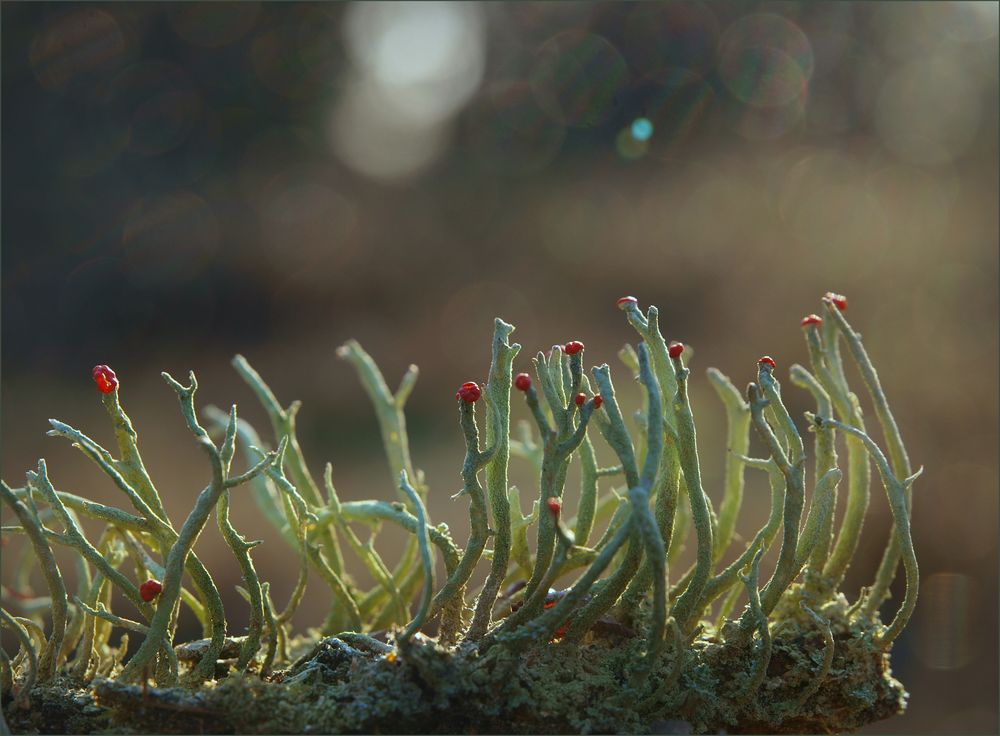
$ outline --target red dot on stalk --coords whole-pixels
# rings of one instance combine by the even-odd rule
[[[593,398],[595,408],[600,408],[603,402],[603,400],[602,396],[598,394]]]
[[[831,292],[827,292],[824,298],[834,304],[840,312],[846,311],[848,304],[847,296]]]
[[[683,352],[685,348],[684,344],[676,341],[672,341],[668,346],[668,354],[670,358],[675,359],[679,357]]]
[[[776,364],[774,360],[769,356],[763,356],[757,361],[759,365],[767,364],[772,368],[776,368]]]
[[[584,345],[582,342],[573,340],[569,342],[563,347],[563,351],[568,355],[572,355],[576,354],[580,352],[584,349]]]
[[[817,325],[822,323],[822,318],[815,314],[809,314],[801,320],[800,325],[804,327],[812,325]]]
[[[98,365],[93,368],[92,375],[95,382],[100,392],[106,394],[111,393],[120,386],[115,373],[108,365]]]
[[[630,296],[625,296],[618,299],[616,303],[620,310],[624,310],[634,305],[637,305],[638,301],[636,297]]]
[[[574,397],[574,401],[577,406],[581,406],[585,403],[587,398],[584,393],[580,392]]]
[[[549,510],[553,515],[557,520],[561,512],[561,503],[558,498],[553,496],[547,499],[546,504]]]
[[[139,590],[140,596],[144,602],[150,602],[156,598],[162,591],[162,584],[154,579],[150,579],[140,585]]]
[[[514,386],[519,390],[525,392],[531,387],[532,383],[531,376],[527,373],[519,373],[514,380]]]
[[[462,400],[469,404],[473,403],[481,397],[481,388],[474,382],[465,382],[456,394],[456,400]]]

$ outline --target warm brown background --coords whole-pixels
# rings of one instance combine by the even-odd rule
[[[585,341],[589,363],[611,362],[626,387],[615,351],[634,336],[613,304],[627,292],[660,307],[666,336],[695,346],[693,395],[707,489],[719,499],[723,416],[701,372],[717,365],[743,386],[764,352],[786,367],[806,358],[797,323],[829,288],[850,296],[849,318],[865,336],[915,463],[927,467],[916,487],[913,526],[924,581],[916,615],[893,651],[894,670],[912,694],[907,715],[869,727],[869,733],[993,733],[997,731],[997,10],[992,3],[493,4],[476,6],[3,3],[3,477],[16,485],[41,455],[59,488],[123,504],[101,475],[64,442],[45,438],[47,417],[59,417],[109,444],[112,438],[88,371],[97,362],[112,364],[122,379],[122,399],[139,429],[145,458],[176,524],[182,521],[208,473],[158,372],[198,370],[202,403],[233,403],[263,431],[264,415],[227,364],[237,350],[248,355],[284,402],[303,399],[299,437],[315,473],[330,459],[341,498],[394,497],[371,411],[350,369],[335,358],[334,348],[352,335],[362,341],[394,384],[411,361],[422,370],[408,409],[414,457],[431,485],[430,513],[465,538],[465,504],[448,498],[458,487],[462,447],[452,402],[456,385],[486,376],[492,317],[515,323],[522,371],[535,351],[572,338]],[[281,606],[294,579],[294,559],[249,503],[235,502],[234,523],[249,536],[266,539],[254,558]],[[851,598],[873,575],[890,524],[884,496],[876,485],[862,544],[844,587]],[[221,585],[234,631],[245,625],[236,565],[211,525],[197,545]],[[765,513],[762,479],[751,475],[741,533],[750,536]],[[300,627],[318,624],[327,598],[316,584],[296,620]],[[535,483],[517,460],[512,471],[527,503]],[[654,124],[650,141],[636,141],[630,125],[642,116]],[[788,385],[796,417],[809,405]],[[7,577],[20,539],[3,550]]]

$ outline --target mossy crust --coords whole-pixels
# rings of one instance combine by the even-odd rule
[[[908,693],[891,674],[889,656],[871,644],[878,622],[847,618],[843,597],[825,607],[836,644],[832,664],[821,688],[803,703],[798,702],[824,660],[824,639],[804,614],[772,623],[773,651],[762,685],[748,701],[741,694],[753,665],[753,635],[731,622],[722,633],[709,629],[682,651],[686,659],[676,686],[650,708],[641,708],[628,683],[636,662],[641,660],[642,638],[610,633],[592,634],[580,646],[555,642],[518,657],[497,646],[481,656],[475,646],[444,647],[419,635],[403,656],[379,655],[351,647],[332,637],[321,640],[291,668],[276,672],[266,680],[236,673],[196,691],[126,685],[107,679],[96,679],[89,688],[65,678],[32,691],[29,711],[4,707],[12,733],[535,733],[843,733],[903,711]],[[675,664],[672,652],[651,675],[654,682],[670,677]]]

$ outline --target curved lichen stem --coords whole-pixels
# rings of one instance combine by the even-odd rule
[[[815,430],[814,452],[815,456],[815,482],[818,486],[820,478],[830,470],[837,467],[837,457],[835,443],[835,435],[831,426]],[[801,365],[793,364],[789,370],[791,379],[794,384],[809,391],[813,396],[817,406],[817,413],[822,416],[833,416],[833,407],[830,397],[817,378]],[[833,515],[831,514],[819,533],[818,539],[808,563],[808,569],[815,575],[821,575],[830,555],[832,540]],[[832,504],[836,506],[836,494]]]
[[[621,523],[621,528],[630,528],[629,546],[616,571],[602,582],[602,586],[576,614],[564,637],[566,642],[578,642],[601,615],[614,605],[638,569],[642,555],[642,541],[635,528],[634,517],[634,505],[629,502],[628,523]],[[606,364],[592,368],[592,374],[602,399],[602,411],[595,414],[602,435],[622,462],[628,488],[638,487],[641,481],[636,464],[634,446],[626,428],[611,379],[609,366]],[[613,540],[618,540],[618,533],[614,532]],[[659,452],[654,461],[659,462]],[[613,527],[609,526],[608,534]]]
[[[678,451],[681,468],[686,484],[691,512],[697,539],[697,554],[694,572],[687,587],[675,603],[672,614],[683,632],[689,632],[696,624],[702,610],[702,594],[712,572],[714,553],[712,512],[702,485],[696,438],[696,431],[688,394],[688,379],[690,371],[683,365],[682,354],[673,359],[677,390],[672,402],[672,409],[678,437]]]
[[[60,436],[71,440],[73,444],[98,465],[101,469],[129,499],[151,527],[151,533],[161,550],[170,550],[176,543],[178,534],[166,519],[158,515],[115,467],[109,452],[77,429],[51,418],[49,422],[53,429],[46,433],[51,436]],[[200,599],[200,604],[207,614],[212,626],[211,637],[220,644],[224,639],[224,619],[222,603],[212,578],[196,554],[192,550],[186,559],[185,566],[193,581]]]
[[[773,459],[766,460],[742,457],[741,462],[747,466],[763,470],[768,473],[770,489],[770,510],[768,518],[741,555],[723,570],[712,577],[706,585],[703,595],[703,605],[708,606],[717,598],[738,582],[738,575],[750,562],[758,550],[762,549],[766,552],[770,547],[782,522],[785,480]],[[722,606],[719,613],[719,621],[724,620],[734,603],[727,600]],[[688,583],[683,580],[678,585],[678,592]],[[739,586],[732,589],[738,594]]]
[[[207,522],[208,517],[227,487],[223,462],[218,450],[209,438],[207,432],[198,424],[193,405],[197,384],[193,372],[189,374],[190,385],[184,386],[164,372],[163,378],[177,393],[183,416],[199,444],[208,456],[212,469],[212,480],[200,495],[171,547],[164,565],[165,575],[155,613],[149,625],[149,632],[142,644],[123,669],[119,679],[124,682],[138,681],[161,645],[169,646],[168,629],[173,609],[180,597],[181,579],[186,560],[194,544]],[[211,612],[213,623],[222,623],[213,627],[211,644],[190,674],[192,681],[198,682],[212,676],[225,639],[225,618],[219,602],[220,610]],[[282,456],[278,453],[271,453],[249,471],[246,477],[263,472]],[[212,595],[208,599],[218,598],[218,592],[210,578]]]
[[[910,618],[914,609],[919,589],[919,570],[911,535],[907,491],[922,472],[922,468],[915,473],[901,480],[896,476],[884,454],[878,446],[867,434],[836,420],[816,416],[812,419],[818,427],[828,423],[841,431],[857,437],[863,441],[881,475],[888,499],[894,522],[894,531],[900,541],[901,552],[906,576],[906,589],[903,602],[890,624],[878,633],[875,638],[875,643],[886,649],[903,629]]]
[[[154,609],[141,599],[138,589],[131,581],[111,565],[104,555],[87,540],[75,520],[71,518],[49,479],[45,459],[39,459],[37,472],[28,472],[28,482],[46,501],[64,527],[66,541],[120,589],[123,594],[149,619]]]
[[[840,528],[822,570],[822,584],[834,591],[841,584],[857,546],[870,498],[871,471],[869,458],[863,444],[855,437],[848,435],[846,439],[848,459],[846,508]],[[839,333],[833,321],[828,319],[820,327],[814,322],[805,327],[804,332],[814,378],[828,397],[841,420],[863,431],[865,427],[859,402],[847,386],[839,349]],[[818,407],[823,404],[823,399],[810,385],[809,377],[804,372],[799,375],[793,365],[792,380],[802,379],[806,387],[816,395]],[[818,453],[817,469],[824,465]],[[817,443],[817,453],[824,449]]]
[[[363,544],[355,533],[347,524],[340,513],[341,504],[332,480],[332,463],[327,463],[324,472],[324,484],[326,489],[328,506],[334,514],[334,521],[340,533],[353,551],[376,581],[386,589],[394,611],[394,619],[401,624],[408,620],[409,614],[392,574],[371,542]]]
[[[496,443],[484,450],[479,450],[479,433],[475,417],[475,404],[459,400],[459,415],[466,446],[466,453],[462,471],[463,487],[458,496],[469,495],[470,537],[458,566],[432,601],[431,617],[443,610],[447,611],[442,620],[442,639],[449,640],[457,634],[457,628],[462,626],[465,587],[485,549],[490,533],[488,518],[488,506],[485,492],[478,480],[478,473],[492,458],[496,450]],[[495,437],[500,421],[497,407],[490,402],[488,393],[485,398],[491,410],[491,420],[494,426],[493,433]]]
[[[799,435],[781,400],[778,385],[773,376],[771,367],[762,362],[759,366],[758,377],[764,387],[766,399],[756,384],[749,384],[747,392],[753,423],[770,451],[772,457],[785,478],[786,486],[783,514],[783,535],[777,564],[771,577],[760,594],[762,608],[765,615],[769,615],[785,590],[798,574],[799,569],[795,566],[801,516],[804,504],[804,449]],[[788,455],[764,416],[764,410],[770,406],[774,415],[783,428],[783,435],[790,445]]]
[[[749,430],[751,419],[748,405],[739,391],[722,372],[714,368],[708,368],[707,373],[710,383],[715,390],[726,411],[727,423],[727,451],[725,465],[724,496],[719,508],[718,523],[714,540],[714,554],[716,562],[723,556],[732,539],[738,514],[741,507],[744,487],[744,464],[742,457],[747,455],[749,447]]]
[[[588,424],[595,407],[593,400],[585,402],[579,409],[579,420],[575,428],[571,428],[572,404],[565,408],[555,407],[553,412],[560,411],[570,418],[556,430],[551,429],[539,410],[537,396],[533,386],[529,386],[525,392],[527,402],[538,422],[543,438],[543,458],[539,484],[540,490],[539,501],[540,505],[553,497],[561,500],[565,484],[566,470],[571,456],[584,440]],[[539,518],[534,567],[525,589],[525,598],[530,601],[534,593],[540,588],[552,561],[556,534],[556,524],[553,515],[543,514]],[[579,388],[581,381],[576,370],[571,373],[574,388]],[[578,365],[582,351],[571,356],[571,363]],[[539,363],[539,377],[544,386],[544,367]]]
[[[511,529],[510,508],[507,497],[508,489],[509,437],[510,397],[513,361],[521,346],[507,341],[515,327],[496,317],[492,347],[492,358],[486,389],[499,421],[494,433],[489,424],[486,438],[487,446],[495,446],[494,456],[485,468],[486,485],[492,513],[493,555],[489,574],[476,602],[473,619],[467,634],[468,638],[474,640],[481,638],[491,623],[492,611],[506,576],[511,547]]]
[[[19,500],[10,487],[4,482],[0,481],[0,497],[15,513],[28,536],[34,550],[49,590],[51,605],[52,631],[38,658],[37,671],[38,682],[45,683],[52,679],[56,674],[57,657],[61,649],[67,623],[68,613],[67,595],[63,579],[36,512]]]
[[[760,641],[758,645],[754,663],[746,686],[739,696],[740,702],[747,702],[754,696],[765,678],[772,651],[772,641],[769,629],[767,614],[762,607],[762,603],[758,587],[760,559],[763,553],[763,547],[757,551],[751,563],[749,575],[740,574],[740,578],[744,585],[748,596],[748,614],[755,621]]]
[[[323,505],[319,488],[309,471],[297,439],[295,420],[301,405],[300,401],[293,401],[286,410],[281,405],[268,385],[242,355],[235,355],[231,364],[253,391],[269,416],[275,437],[283,439],[287,446],[282,460],[283,468],[287,467],[293,486],[305,499],[312,509]],[[343,558],[335,531],[328,525],[319,532],[323,547],[327,554],[328,564],[341,584],[347,586],[349,582],[344,580]],[[344,623],[337,611],[331,610],[323,628],[328,632]],[[324,576],[328,583],[333,583],[331,578]]]
[[[401,649],[405,649],[411,637],[419,630],[426,620],[429,613],[433,589],[433,560],[431,555],[428,530],[428,524],[426,510],[422,501],[416,491],[410,484],[405,470],[400,473],[400,487],[413,505],[416,514],[417,526],[416,536],[419,548],[420,559],[423,577],[423,585],[417,612],[412,620],[397,638],[397,643]]]
[[[844,338],[875,406],[875,411],[885,439],[891,468],[896,478],[909,478],[912,474],[912,468],[897,424],[889,406],[877,373],[862,343],[860,334],[854,331],[830,298],[824,299],[828,320],[835,324]],[[889,587],[894,579],[900,558],[904,556],[905,566],[905,543],[898,530],[893,527],[865,608],[871,616],[888,596]],[[912,484],[905,488],[904,497],[907,515],[912,504]]]
[[[405,404],[414,387],[419,374],[417,366],[411,364],[402,378],[395,394],[391,392],[382,373],[375,362],[356,340],[350,340],[336,350],[338,357],[347,360],[355,369],[359,379],[375,410],[392,483],[402,503],[408,504],[408,500],[398,487],[398,477],[404,469],[421,498],[426,498],[427,490],[423,485],[420,473],[415,471],[412,465],[404,410]],[[417,540],[410,538],[400,560],[392,574],[397,589],[403,589],[405,580],[410,578],[417,559]],[[387,593],[384,586],[375,589],[361,599],[360,604],[361,610],[370,610],[381,603]]]
[[[800,708],[819,690],[830,671],[833,661],[835,650],[835,643],[829,620],[825,619],[810,608],[804,601],[800,600],[798,605],[818,626],[823,637],[824,643],[824,656],[821,665],[810,681],[809,685],[801,692],[796,701],[796,705]]]
[[[258,541],[248,542],[233,526],[229,517],[229,509],[230,501],[228,488],[239,484],[248,479],[247,473],[253,473],[253,468],[240,476],[230,477],[230,469],[234,454],[238,422],[236,404],[231,409],[223,443],[219,453],[226,477],[225,484],[227,488],[220,496],[216,508],[217,527],[236,558],[241,570],[250,609],[247,635],[237,659],[236,668],[242,672],[249,666],[260,647],[261,635],[264,625],[264,608],[261,584],[249,551],[262,542]]]
[[[26,655],[28,662],[28,673],[22,683],[19,691],[15,697],[15,703],[20,707],[27,707],[31,691],[38,680],[39,672],[39,659],[28,632],[16,618],[4,609],[0,607],[0,620],[13,631],[19,642],[21,649]]]
[[[341,512],[346,520],[372,524],[390,520],[412,534],[416,534],[419,527],[417,518],[401,504],[394,504],[382,501],[367,500],[343,502],[341,506]],[[454,542],[446,532],[436,527],[428,527],[428,532],[431,543],[438,547],[444,560],[446,572],[450,575],[456,568],[459,563],[460,553]]]
[[[363,627],[358,603],[343,579],[333,568],[325,555],[321,544],[316,544],[306,537],[305,544],[305,550],[308,558],[320,576],[329,587],[334,598],[340,605],[342,610],[331,610],[331,618],[336,619],[342,613],[352,630],[359,630]],[[272,480],[281,488],[286,488],[293,485],[278,468],[272,466],[267,471]]]

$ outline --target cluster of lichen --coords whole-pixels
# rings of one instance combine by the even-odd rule
[[[297,401],[285,408],[242,356],[233,364],[269,413],[277,448],[269,452],[253,428],[235,414],[207,406],[204,417],[220,439],[214,440],[195,413],[195,375],[186,386],[162,374],[177,394],[185,422],[208,457],[212,477],[179,530],[170,520],[140,457],[135,430],[120,404],[117,382],[102,390],[118,443],[119,458],[80,431],[53,419],[50,434],[69,439],[127,495],[134,513],[54,489],[41,459],[22,489],[2,485],[3,499],[19,519],[2,533],[27,535],[50,592],[18,616],[1,609],[2,621],[22,642],[19,655],[0,659],[4,700],[20,708],[58,676],[87,684],[109,704],[133,683],[196,687],[230,670],[247,689],[245,674],[293,688],[323,673],[323,656],[352,666],[333,679],[350,690],[353,706],[328,713],[302,703],[295,717],[261,719],[272,730],[295,731],[313,717],[324,730],[365,730],[387,711],[401,729],[462,703],[465,720],[439,720],[455,727],[487,723],[527,703],[535,709],[528,728],[638,729],[657,719],[681,717],[698,730],[725,727],[852,727],[900,708],[905,694],[887,672],[887,651],[913,612],[918,580],[909,524],[913,472],[878,379],[859,337],[843,317],[844,299],[827,295],[824,320],[812,315],[802,321],[812,369],[792,365],[791,380],[812,394],[818,408],[806,418],[814,434],[815,478],[806,508],[806,445],[782,401],[773,361],[765,357],[743,396],[719,370],[707,371],[729,417],[724,489],[717,513],[702,485],[684,346],[663,340],[655,306],[643,314],[632,297],[618,303],[642,341],[619,356],[645,389],[636,438],[629,433],[606,364],[585,373],[583,344],[559,346],[534,358],[538,388],[525,374],[517,378],[539,434],[526,421],[511,441],[509,423],[514,359],[521,346],[508,343],[513,327],[497,318],[487,383],[456,397],[466,448],[459,498],[468,497],[471,534],[463,549],[455,545],[446,525],[431,526],[426,509],[427,486],[411,465],[403,409],[418,374],[412,365],[393,394],[370,356],[353,340],[341,348],[374,404],[399,501],[339,501],[327,464],[322,496],[296,440]],[[299,560],[299,581],[280,610],[254,569],[250,543],[229,523],[230,494],[243,483]],[[838,591],[858,542],[869,497],[870,460],[881,475],[895,523],[874,583],[852,604]],[[241,570],[251,621],[244,637],[228,637],[220,592],[192,547],[213,514]],[[294,663],[289,622],[304,594],[310,567],[330,587],[333,602],[314,652]],[[735,560],[717,570],[733,541],[747,467],[767,472],[771,489],[771,515]],[[861,372],[888,449],[888,459],[866,432],[859,402],[847,385],[840,350],[842,339]],[[528,459],[540,476],[538,500],[526,516],[507,474],[511,454]],[[410,543],[393,569],[373,546],[376,532],[387,521],[410,532]],[[902,558],[906,576],[905,599],[888,627],[877,616]],[[847,441],[847,497],[841,525],[835,528],[838,431]],[[76,553],[78,591],[69,597],[50,545],[65,545]],[[174,637],[182,604],[198,617],[206,639],[178,645]],[[567,469],[576,458],[582,480],[574,519],[562,510]],[[359,590],[345,569],[344,546],[357,556],[377,583],[370,591]],[[599,467],[588,430],[594,425],[620,461],[615,467]],[[671,573],[693,526],[696,562],[679,576]],[[128,633],[111,646],[114,627],[142,634],[142,645],[123,663]],[[781,533],[772,576],[761,586],[760,559]],[[135,608],[132,620],[111,611],[111,588],[117,588]],[[107,524],[96,545],[84,537],[79,514]],[[747,457],[751,424],[770,451],[767,460]],[[470,597],[469,581],[484,556],[491,562],[487,581]],[[598,494],[598,479],[624,476],[623,493]],[[480,393],[486,406],[485,448],[481,447],[475,409]],[[434,547],[443,559],[447,580],[434,587]],[[578,569],[584,572],[558,594],[550,586]],[[247,471],[231,470],[238,445],[247,458]],[[237,709],[247,715],[266,700],[257,694]],[[735,620],[729,618],[743,590],[749,603]],[[158,580],[154,599],[134,581]],[[351,522],[371,527],[371,537],[363,542]],[[27,555],[13,587],[20,584],[33,561]],[[418,633],[437,618],[435,639]],[[37,613],[51,607],[49,634]],[[607,521],[605,532],[592,543],[593,528]],[[614,625],[603,640],[597,632],[601,623]],[[118,569],[129,560],[135,579]],[[505,706],[489,705],[501,693]]]

